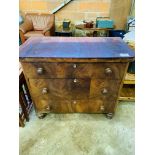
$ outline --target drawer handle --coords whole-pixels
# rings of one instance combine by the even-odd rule
[[[42,94],[47,94],[48,92],[47,88],[43,88],[42,90]]]
[[[77,65],[75,64],[73,64],[73,68],[77,68]]]
[[[109,68],[106,68],[105,70],[106,74],[111,74],[112,72],[113,71]]]
[[[77,83],[77,79],[74,79],[73,82],[76,83]]]
[[[73,104],[76,104],[78,102],[74,101],[73,100]]]
[[[108,92],[109,91],[105,88],[100,92],[103,94],[107,94]]]
[[[102,111],[106,110],[105,109],[103,105],[101,106],[100,107],[101,112]]]
[[[50,110],[50,107],[48,106],[47,105],[46,110]]]
[[[43,68],[38,68],[37,71],[38,74],[42,74],[43,72]]]

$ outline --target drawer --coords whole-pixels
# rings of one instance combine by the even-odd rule
[[[64,99],[68,100],[75,99],[87,99],[89,98],[90,86],[90,79],[29,79],[30,86],[31,90],[32,96],[37,97],[41,96],[46,99],[48,98],[55,99]]]
[[[102,98],[102,100],[107,101],[110,99],[114,99],[113,100],[117,99],[119,89],[121,81],[122,80],[111,80],[97,79],[93,79],[91,80],[90,89],[90,93],[89,98],[91,99]]]
[[[122,79],[126,67],[126,63],[115,63],[111,62],[107,63],[80,63],[76,62],[78,63],[22,63],[22,64],[24,71],[28,78],[95,78],[114,79]]]
[[[57,113],[104,113],[113,112],[113,110],[116,104],[116,101],[112,100],[108,101],[110,102],[105,102],[101,99],[91,100],[52,100],[51,98],[37,97],[36,97],[32,100],[34,100],[34,104],[37,112],[46,113],[52,112]]]

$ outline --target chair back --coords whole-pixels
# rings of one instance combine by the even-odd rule
[[[42,30],[47,27],[47,26],[51,21],[53,24],[54,20],[54,14],[45,14],[33,13],[29,13],[27,14],[26,14],[25,18],[31,21],[32,21],[34,30],[40,30],[38,31]]]

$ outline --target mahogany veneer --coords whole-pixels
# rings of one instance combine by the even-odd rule
[[[35,106],[36,112],[41,119],[45,114],[50,112],[57,113],[105,113],[108,118],[112,118],[116,108],[118,98],[123,81],[129,62],[134,60],[134,52],[125,44],[121,38],[117,38],[85,37],[72,37],[68,38],[60,37],[44,37],[40,38],[31,38],[24,43],[20,48],[20,59],[30,92]]]

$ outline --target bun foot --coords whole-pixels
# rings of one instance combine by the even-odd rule
[[[37,115],[39,119],[43,119],[46,115],[45,113],[40,113],[42,114],[37,114]]]
[[[112,119],[114,114],[112,113],[108,113],[104,115],[106,116],[107,119]]]

